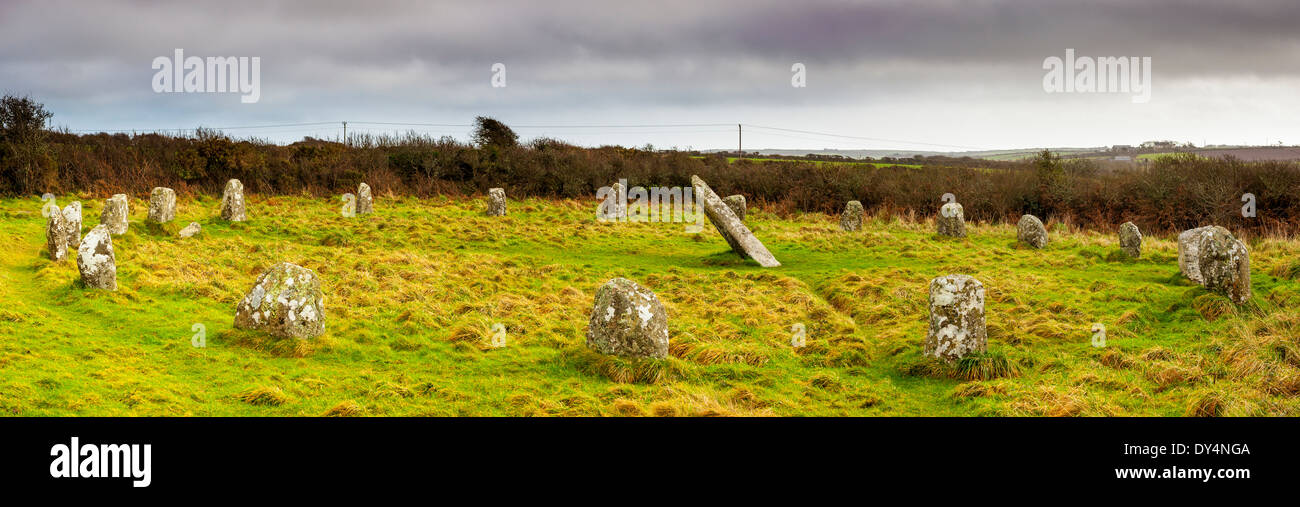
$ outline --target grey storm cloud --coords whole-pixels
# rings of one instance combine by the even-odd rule
[[[178,122],[230,101],[156,97],[149,88],[149,61],[181,47],[191,56],[257,56],[262,59],[264,97],[270,105],[333,108],[345,98],[380,111],[401,111],[414,102],[431,109],[465,111],[506,104],[544,114],[546,108],[612,105],[697,107],[707,105],[834,104],[847,98],[891,100],[928,90],[974,89],[995,95],[1040,94],[1041,61],[1073,47],[1080,56],[1152,56],[1157,80],[1300,77],[1300,6],[1293,0],[1226,1],[1180,0],[1078,2],[1049,0],[775,1],[770,0],[621,2],[609,1],[264,1],[180,2],[108,0],[78,2],[53,0],[0,2],[0,88],[48,98],[77,115],[118,108],[134,117],[165,118],[167,113],[138,111],[159,103],[173,109]],[[488,85],[492,62],[507,63],[511,95],[503,101]],[[807,64],[811,93],[791,98],[788,85],[793,61]]]

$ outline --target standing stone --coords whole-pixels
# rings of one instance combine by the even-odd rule
[[[745,197],[743,195],[736,194],[727,197],[723,199],[724,203],[729,207],[739,220],[744,221],[747,213],[747,205]]]
[[[664,358],[668,355],[669,335],[665,308],[653,292],[625,278],[614,278],[602,286],[597,292],[586,335],[588,347],[603,354],[630,357]]]
[[[155,187],[152,191],[150,197],[147,220],[159,224],[167,223],[175,218],[176,197],[173,189],[162,187]]]
[[[944,204],[941,208],[939,215],[936,220],[938,235],[954,237],[966,237],[966,231],[964,219],[964,210],[961,204],[954,202]]]
[[[764,267],[776,267],[781,265],[759,240],[752,233],[748,228],[722,201],[701,178],[693,174],[692,182],[696,204],[704,209],[705,214],[735,252],[746,258],[751,258]]]
[[[856,200],[852,200],[847,203],[840,217],[840,224],[843,231],[850,232],[856,231],[860,229],[863,218],[863,208],[860,202]]]
[[[201,231],[201,225],[196,222],[192,222],[184,228],[179,231],[179,236],[182,238],[187,238],[191,237],[195,235]]]
[[[243,192],[244,187],[238,179],[230,179],[224,188],[220,211],[220,217],[225,220],[236,222],[246,221],[245,202]]]
[[[358,193],[356,197],[356,214],[367,214],[373,212],[373,202],[371,188],[364,182],[359,185]]]
[[[933,279],[929,286],[929,329],[924,346],[924,354],[950,362],[972,353],[986,351],[987,333],[984,308],[985,290],[980,282],[967,275],[949,275]]]
[[[234,324],[237,328],[262,330],[278,337],[305,339],[323,334],[325,317],[319,279],[313,271],[287,262],[282,262],[273,266],[261,275],[247,295],[238,303]]]
[[[127,197],[123,194],[116,194],[105,202],[105,206],[101,214],[100,221],[101,225],[106,225],[108,230],[111,235],[121,235],[126,233],[128,229],[128,218],[129,214]]]
[[[1017,236],[1018,240],[1039,249],[1044,248],[1048,242],[1048,235],[1042,222],[1035,216],[1026,214],[1022,216],[1017,226]]]
[[[1126,222],[1120,226],[1119,235],[1121,249],[1130,257],[1135,258],[1140,257],[1143,237],[1137,226],[1131,222]]]
[[[605,221],[625,221],[627,218],[627,209],[625,204],[626,194],[626,190],[621,181],[614,183],[610,188],[611,193],[602,204],[602,211]]]
[[[51,261],[61,261],[67,258],[69,245],[68,242],[67,225],[62,212],[52,212],[47,218],[46,235],[48,254]]]
[[[82,204],[78,201],[71,203],[62,210],[65,230],[67,234],[67,244],[69,248],[74,249],[78,248],[80,243],[82,224]]]
[[[106,224],[100,224],[87,233],[81,242],[78,252],[77,262],[83,284],[89,288],[115,291],[117,287],[115,256],[111,238],[111,232]]]
[[[1249,252],[1245,244],[1231,235],[1229,231],[1221,227],[1213,227],[1198,233],[1197,248],[1199,274],[1203,280],[1203,285],[1210,290],[1224,294],[1236,304],[1245,304],[1251,297]]]
[[[488,195],[488,201],[486,214],[489,216],[505,216],[507,213],[507,204],[504,189],[500,188],[490,188]]]
[[[1190,280],[1199,284],[1204,284],[1199,268],[1200,266],[1198,249],[1200,236],[1206,231],[1210,231],[1219,226],[1205,226],[1187,230],[1181,233],[1178,238],[1179,262],[1180,271]]]

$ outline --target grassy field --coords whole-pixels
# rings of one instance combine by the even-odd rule
[[[153,232],[143,225],[146,201],[132,199],[130,232],[115,238],[120,288],[116,293],[82,289],[74,260],[54,264],[44,256],[44,221],[36,198],[0,200],[0,350],[0,414],[25,416],[606,415],[954,416],[1011,415],[1300,415],[1300,249],[1295,241],[1250,238],[1255,299],[1241,309],[1179,277],[1173,241],[1148,237],[1141,260],[1123,258],[1114,233],[1066,231],[1052,223],[1051,245],[1040,251],[1017,245],[1012,225],[974,224],[967,240],[937,239],[930,224],[874,216],[857,233],[841,233],[834,216],[806,215],[782,219],[752,208],[749,223],[784,266],[768,270],[734,256],[711,226],[694,236],[672,223],[597,223],[594,218],[597,201],[511,201],[510,217],[485,218],[481,199],[378,197],[375,215],[344,219],[338,199],[249,195],[249,222],[231,224],[216,219],[217,199],[180,200],[176,227]],[[633,361],[601,356],[585,349],[584,333],[596,288],[619,275],[653,289],[668,309],[671,347],[666,361]],[[310,341],[280,340],[233,328],[234,306],[264,269],[279,261],[295,262],[319,273],[325,293],[327,333]],[[951,366],[930,361],[919,353],[926,330],[928,280],[950,273],[972,274],[988,288],[989,353]],[[61,196],[58,202],[83,201],[86,230],[97,224],[104,196]],[[169,233],[193,220],[204,225],[201,235],[184,240]],[[506,328],[508,347],[492,350],[489,341],[498,322]],[[1107,347],[1090,346],[1094,322],[1107,326]],[[807,347],[791,348],[792,325],[807,328]],[[206,348],[190,345],[195,323],[206,326]]]

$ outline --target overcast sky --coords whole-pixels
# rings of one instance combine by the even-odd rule
[[[920,0],[900,1],[527,1],[509,2],[217,1],[213,2],[8,0],[0,1],[0,90],[33,95],[54,113],[53,125],[74,129],[155,129],[350,121],[349,132],[408,130],[465,137],[469,128],[377,125],[358,122],[465,124],[482,114],[516,125],[524,139],[545,135],[584,145],[735,148],[737,123],[879,139],[856,139],[746,127],[745,148],[933,149],[945,150],[1134,144],[1153,139],[1233,144],[1300,143],[1300,3],[1295,0],[1189,1]],[[171,56],[178,47],[188,56],[261,57],[260,101],[246,105],[233,93],[154,93],[152,60]],[[1090,57],[1151,57],[1151,101],[1133,104],[1132,93],[1049,93],[1044,90],[1044,58],[1065,56],[1067,47]],[[256,134],[279,141],[338,136],[342,128],[334,124],[228,131],[237,136]],[[546,125],[707,125],[690,127],[554,128]],[[793,63],[805,65],[807,87],[791,87]],[[505,64],[505,87],[492,87],[493,63]]]

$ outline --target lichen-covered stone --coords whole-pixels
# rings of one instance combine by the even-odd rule
[[[49,258],[53,261],[62,261],[68,257],[68,239],[67,228],[63,214],[60,212],[53,212],[47,217],[46,232],[46,245]]]
[[[980,282],[967,275],[949,275],[933,279],[929,286],[929,329],[924,346],[925,355],[951,362],[972,353],[985,351],[987,346],[987,330],[985,320],[985,290]]]
[[[157,224],[161,224],[169,222],[175,218],[176,198],[174,190],[163,187],[155,187],[152,191],[150,196],[147,220]]]
[[[937,231],[939,235],[954,237],[966,237],[966,231],[964,217],[964,210],[961,204],[954,202],[944,204],[941,208],[939,215],[936,219]]]
[[[1180,272],[1190,280],[1198,284],[1203,284],[1203,279],[1200,273],[1199,252],[1198,253],[1199,240],[1202,234],[1219,226],[1204,226],[1183,231],[1178,238],[1179,262]],[[1223,229],[1224,233],[1228,231]]]
[[[1232,236],[1229,231],[1221,227],[1213,227],[1199,232],[1197,243],[1198,269],[1204,286],[1213,291],[1224,294],[1236,304],[1243,304],[1251,298],[1250,263],[1248,250],[1244,243]]]
[[[105,205],[100,218],[101,225],[105,225],[111,235],[121,235],[126,233],[128,229],[128,219],[129,213],[127,196],[123,194],[115,194],[109,199],[105,201]]]
[[[736,194],[727,197],[723,199],[724,203],[729,207],[739,220],[744,221],[747,211],[747,205],[745,197],[743,195]]]
[[[601,210],[605,221],[625,221],[627,218],[627,207],[625,206],[626,190],[621,181],[613,184],[610,188],[611,193],[602,204]]]
[[[81,242],[78,252],[77,262],[81,278],[85,286],[89,288],[115,291],[117,287],[115,255],[111,238],[111,232],[107,224],[100,224],[87,233]]]
[[[1137,226],[1131,222],[1126,222],[1119,228],[1119,237],[1121,249],[1130,257],[1135,258],[1140,257],[1143,238],[1141,233]]]
[[[1048,234],[1041,220],[1034,216],[1026,214],[1022,216],[1017,225],[1017,236],[1018,240],[1039,249],[1044,248],[1048,242]]]
[[[503,188],[491,188],[488,193],[487,207],[486,214],[489,216],[505,216],[507,213],[507,205],[505,193]]]
[[[371,189],[367,184],[363,182],[359,186],[358,192],[356,198],[356,214],[367,214],[373,212],[373,201]]]
[[[80,244],[82,225],[82,204],[78,201],[71,203],[62,210],[65,231],[67,235],[67,242],[68,248],[73,249],[78,248]]]
[[[237,306],[234,325],[239,328],[261,330],[278,337],[305,339],[321,335],[325,328],[324,304],[318,277],[312,270],[286,262],[282,262],[273,266],[261,275],[252,288]]]
[[[734,251],[743,257],[753,259],[764,267],[776,267],[781,265],[759,240],[752,233],[749,229],[711,189],[703,180],[696,175],[692,175],[692,184],[696,203],[704,210],[706,216],[724,238]]]
[[[220,212],[220,217],[225,220],[229,221],[238,222],[247,220],[245,208],[245,200],[243,192],[244,188],[241,182],[237,179],[232,179],[227,182],[223,191]]]
[[[653,292],[625,278],[614,278],[602,286],[597,292],[586,335],[588,347],[602,354],[643,358],[665,358],[668,353],[669,337],[666,310]]]
[[[182,238],[188,238],[193,236],[201,232],[201,225],[196,222],[192,222],[184,228],[180,230],[178,234]]]
[[[850,232],[859,230],[861,226],[864,212],[863,207],[860,202],[856,200],[852,200],[847,202],[840,218],[840,225],[843,231]]]

